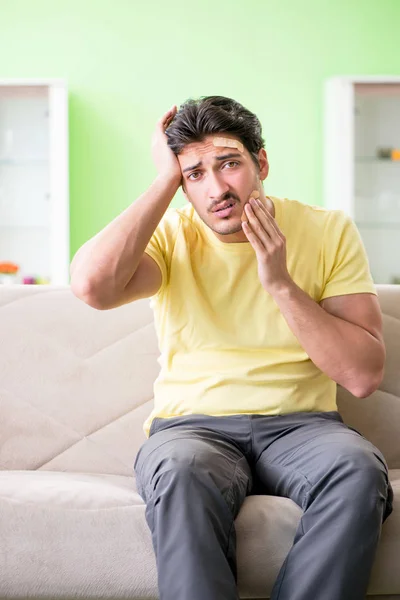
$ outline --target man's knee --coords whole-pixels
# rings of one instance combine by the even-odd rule
[[[331,458],[331,462],[329,470],[332,482],[337,482],[340,493],[344,499],[350,499],[352,506],[356,507],[360,505],[367,507],[369,497],[372,501],[371,507],[374,505],[374,499],[379,498],[386,500],[388,496],[388,487],[389,485],[387,467],[383,457],[379,451],[365,439],[362,444],[356,445],[344,446]]]
[[[223,451],[198,438],[180,439],[163,439],[162,443],[156,444],[156,436],[152,436],[146,443],[149,447],[143,450],[143,456],[139,457],[135,464],[138,491],[145,501],[154,494],[155,490],[168,489],[171,494],[175,491],[198,487],[199,493],[222,494],[232,511],[236,514],[251,486],[251,471],[246,459],[235,449],[230,448]],[[152,440],[151,448],[149,443]]]

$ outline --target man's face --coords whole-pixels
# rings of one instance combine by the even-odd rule
[[[261,181],[268,176],[268,163],[265,150],[261,148],[259,155],[260,169],[257,168],[246,148],[242,152],[236,148],[220,146],[215,146],[212,140],[222,136],[212,135],[205,138],[203,142],[198,142],[187,145],[178,156],[182,174],[183,190],[187,198],[203,221],[222,242],[248,242],[242,229],[241,218],[245,204],[254,190],[258,190],[261,197],[265,198]],[[233,207],[226,212],[216,211],[219,205],[229,203],[233,203]],[[223,137],[238,141],[236,137],[222,133]]]

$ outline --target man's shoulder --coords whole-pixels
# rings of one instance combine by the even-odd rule
[[[182,207],[169,207],[163,216],[161,220],[160,224],[176,230],[181,226],[192,225],[194,220],[194,210],[192,205],[188,203]]]
[[[190,203],[188,203],[181,207],[172,207],[168,208],[161,220],[156,230],[154,235],[167,240],[170,247],[173,248],[178,240],[184,240],[185,245],[192,245],[198,239],[198,228],[193,207]]]
[[[272,200],[280,203],[283,211],[289,212],[295,212],[304,215],[305,217],[313,215],[322,219],[327,218],[331,213],[336,212],[342,212],[340,211],[333,210],[322,206],[309,204],[298,200],[284,197],[284,198],[271,197]]]
[[[277,198],[271,197],[272,200],[280,205],[280,209],[285,221],[290,222],[297,227],[303,221],[305,226],[313,224],[318,228],[334,225],[337,227],[343,226],[352,219],[343,210],[337,209],[331,209],[317,205],[307,204],[298,200],[286,198]]]
[[[193,213],[191,205],[180,208],[169,207],[162,217],[152,237],[167,240],[171,242],[176,240],[179,234],[182,229],[187,229],[193,220]]]

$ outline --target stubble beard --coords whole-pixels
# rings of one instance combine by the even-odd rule
[[[220,235],[228,235],[237,233],[241,231],[242,231],[242,226],[240,221],[239,219],[239,223],[231,223],[225,224],[221,223],[221,226],[217,227],[211,225],[206,223],[211,230]]]

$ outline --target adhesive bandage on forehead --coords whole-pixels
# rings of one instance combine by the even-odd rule
[[[242,154],[244,152],[244,148],[243,144],[239,141],[234,139],[228,138],[219,137],[215,137],[214,139],[213,137],[213,142],[214,146],[234,148],[238,149]]]

